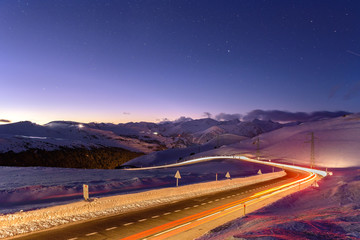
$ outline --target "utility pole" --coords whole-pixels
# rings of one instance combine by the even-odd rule
[[[310,141],[306,141],[305,143],[310,143],[311,145],[310,160],[310,168],[313,168],[315,165],[315,139],[318,139],[314,136],[314,132],[312,132],[310,133],[311,137]]]

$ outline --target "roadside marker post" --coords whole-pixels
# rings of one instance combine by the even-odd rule
[[[227,179],[231,179],[230,173],[228,171],[225,176]]]
[[[216,173],[216,181],[218,181],[218,173]]]
[[[174,177],[176,178],[176,187],[178,187],[178,180],[182,178],[181,177],[179,170],[178,170],[175,175]]]
[[[243,208],[244,214],[245,217],[246,215],[246,205],[245,203]]]
[[[83,185],[83,196],[85,201],[88,201],[89,199],[89,194],[88,185],[84,184]]]

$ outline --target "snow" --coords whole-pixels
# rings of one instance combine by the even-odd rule
[[[248,214],[246,218],[240,218],[228,223],[213,230],[197,240],[247,239],[352,239],[360,239],[360,168],[333,170],[335,175],[325,178],[319,182],[320,188],[308,188],[297,193],[291,195],[273,204],[255,212]]]
[[[56,150],[60,147],[79,148],[101,147],[105,146],[110,147],[117,147],[137,152],[143,152],[148,153],[154,150],[158,144],[148,143],[140,140],[117,135],[110,131],[96,129],[94,128],[90,128],[83,124],[72,122],[52,122],[45,125],[39,125],[29,122],[19,122],[17,123],[0,125],[0,153],[10,151],[19,152],[31,149]]]
[[[255,138],[248,138],[240,136],[252,137],[259,133],[261,159],[283,160],[290,163],[309,166],[310,160],[310,143],[310,133],[315,132],[315,161],[317,167],[326,168],[333,168],[334,175],[319,182],[320,190],[309,189],[293,195],[269,207],[250,215],[246,220],[241,219],[221,227],[202,239],[250,238],[277,236],[287,239],[296,237],[305,238],[312,232],[316,238],[341,239],[354,239],[359,238],[360,154],[360,113],[347,116],[310,122],[282,127],[274,123],[261,121],[245,122],[235,121],[221,122],[205,119],[200,121],[192,120],[159,124],[143,123],[132,123],[116,125],[106,124],[83,124],[71,122],[52,122],[45,126],[41,126],[28,122],[0,125],[0,151],[23,151],[30,147],[49,150],[61,146],[117,146],[144,152],[149,146],[157,146],[154,140],[164,143],[168,146],[176,146],[187,147],[182,149],[170,149],[149,154],[132,160],[128,164],[147,166],[167,164],[202,156],[242,154],[254,155],[256,151]],[[191,184],[196,178],[200,181],[209,181],[213,179],[216,172],[221,172],[223,177],[229,169],[232,177],[256,174],[260,167],[224,159],[210,162],[168,169],[129,171],[121,170],[85,170],[73,169],[0,167],[0,198],[1,210],[4,215],[0,217],[11,223],[28,212],[9,214],[22,210],[29,210],[66,203],[81,204],[81,188],[82,184],[90,184],[90,196],[103,197],[89,204],[96,210],[99,202],[108,200],[111,195],[121,194],[119,198],[141,191],[166,187],[164,192],[175,183],[173,176],[178,169],[181,174],[180,184]],[[25,227],[20,230],[39,229],[40,225],[49,226],[63,222],[69,222],[88,218],[80,213],[54,222],[55,213],[45,213],[40,217],[51,220]],[[93,217],[108,213],[116,213],[125,209],[109,205],[108,209],[89,214]],[[140,206],[144,207],[156,203],[163,203],[159,199],[138,205],[128,205],[134,209]],[[0,233],[9,236],[19,230],[10,228]],[[195,141],[208,143],[189,147]],[[260,169],[264,173],[273,169],[264,167]],[[137,135],[132,137],[119,135],[124,133]],[[272,132],[263,133],[276,128]]]
[[[292,164],[306,165],[310,165],[310,143],[304,143],[310,140],[310,133],[313,132],[316,138],[315,143],[315,155],[316,165],[323,168],[327,167],[334,168],[360,166],[360,148],[357,146],[360,141],[360,117],[358,114],[348,115],[348,116],[303,123],[300,125],[288,126],[269,132],[258,135],[257,137],[248,139],[232,134],[226,134],[218,135],[207,143],[200,146],[195,146],[182,149],[170,149],[163,151],[153,153],[133,159],[126,164],[138,166],[149,166],[167,164],[202,156],[232,154],[250,154],[254,155],[256,148],[255,140],[259,137],[260,141],[260,149],[261,157],[265,159],[281,159]],[[206,130],[206,133],[212,129],[214,131],[214,127]],[[223,147],[214,149],[218,145]]]
[[[359,145],[360,139],[360,114],[347,115],[347,116],[310,122],[303,123],[299,125],[285,127],[266,133],[261,134],[255,138],[246,140],[214,150],[202,153],[209,155],[246,153],[255,155],[257,146],[254,143],[259,136],[260,142],[260,154],[262,159],[280,159],[285,162],[310,166],[310,145],[309,141],[311,132],[314,132],[315,140],[315,166],[322,168],[344,168],[360,166],[360,149]]]
[[[236,143],[248,138],[232,134],[222,134],[206,143],[200,146],[193,146],[185,148],[181,148],[169,149],[162,151],[154,152],[150,154],[144,155],[133,159],[122,165],[131,165],[140,167],[159,166],[161,165],[175,163],[179,161],[185,161],[202,156],[208,155],[208,151],[213,149],[218,146],[228,145]]]
[[[172,202],[216,192],[232,189],[251,184],[284,176],[286,172],[280,171],[281,172],[270,173],[259,176],[253,176],[242,178],[209,182],[177,187],[163,188],[155,190],[143,192],[124,195],[99,198],[93,199],[93,201],[87,202],[83,201],[26,212],[21,211],[16,213],[4,215],[0,216],[1,227],[0,228],[0,238],[7,237],[23,233],[40,230],[67,223],[84,220],[106,215],[124,213],[130,211]],[[183,175],[180,181],[180,182],[187,177]]]
[[[204,144],[221,134],[231,133],[241,136],[252,137],[260,133],[273,130],[281,127],[281,124],[268,121],[255,120],[251,122],[229,121],[218,121],[208,118],[202,119],[161,123],[158,124],[145,122],[121,124],[103,123],[82,123],[67,121],[54,121],[44,125],[39,125],[27,121],[0,125],[0,153],[11,151],[18,152],[25,151],[29,149],[35,149],[54,150],[63,147],[75,148],[82,147],[117,147],[126,149],[132,151],[148,153],[160,148],[182,148],[197,144]]]
[[[359,146],[360,140],[360,113],[347,116],[304,123],[300,125],[286,127],[260,135],[261,156],[266,159],[270,158],[283,159],[288,162],[303,165],[309,165],[310,153],[309,143],[303,143],[309,140],[309,133],[313,132],[316,138],[315,145],[315,155],[316,165],[323,167],[331,167],[334,174],[319,181],[319,188],[309,188],[289,196],[265,208],[248,215],[244,218],[238,219],[216,228],[197,240],[244,239],[360,239],[360,150]],[[255,139],[249,139],[237,144],[210,151],[214,154],[233,153],[236,149],[254,155],[256,147],[253,143]]]
[[[101,197],[119,194],[126,194],[134,192],[143,191],[159,188],[164,188],[174,186],[174,173],[179,170],[182,177],[180,184],[185,185],[201,182],[211,181],[215,179],[215,174],[219,173],[219,180],[223,178],[228,170],[234,178],[255,175],[260,168],[265,172],[271,172],[273,168],[256,164],[247,163],[233,159],[221,159],[217,160],[173,168],[165,168],[161,169],[129,171],[116,169],[112,170],[90,169],[77,169],[34,167],[0,167],[0,204],[1,206],[0,213],[5,214],[15,212],[21,210],[28,210],[71,202],[78,201],[82,198],[82,184],[88,184],[91,197]]]

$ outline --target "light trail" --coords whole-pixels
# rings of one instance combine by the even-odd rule
[[[218,159],[236,159],[286,169],[292,169],[298,171],[307,172],[308,174],[305,178],[301,179],[262,191],[245,198],[235,201],[186,217],[158,226],[130,236],[122,239],[129,240],[142,239],[146,237],[146,239],[154,239],[158,240],[165,239],[205,223],[222,217],[239,210],[244,209],[244,207],[252,205],[281,193],[308,183],[315,180],[318,175],[325,177],[328,173],[325,171],[280,163],[268,162],[252,159],[239,155],[228,156],[224,155],[222,156],[212,156],[193,159],[185,162],[153,167],[141,168],[141,170],[180,166]],[[127,169],[130,170],[139,170],[137,169]]]
[[[247,157],[239,155],[221,155],[217,156],[214,156],[202,157],[194,159],[179,163],[170,164],[158,166],[149,167],[137,168],[125,169],[123,170],[133,171],[140,170],[155,169],[172,167],[181,166],[197,163],[207,161],[218,159],[237,159],[255,163],[272,166],[282,168],[286,168],[298,170],[307,171],[315,173],[323,177],[327,176],[328,174],[326,171],[315,169],[308,168],[292,165],[270,162],[251,159]]]
[[[158,240],[165,239],[210,221],[217,219],[244,208],[244,205],[249,206],[257,203],[278,194],[299,186],[315,180],[317,176],[315,173],[307,171],[308,175],[305,178],[281,185],[281,186],[271,188],[254,194],[248,197],[229,203],[186,217],[164,224],[130,236],[122,239],[126,240],[130,240],[141,239],[146,237],[146,239],[154,239]]]

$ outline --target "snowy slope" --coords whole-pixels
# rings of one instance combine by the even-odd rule
[[[311,132],[313,132],[315,137],[315,165],[321,167],[340,168],[360,166],[360,114],[346,115],[348,116],[303,123],[299,125],[284,127],[277,130],[259,135],[258,137],[242,141],[238,143],[210,151],[202,154],[223,154],[248,153],[254,155],[256,154],[257,145],[253,143],[260,137],[260,154],[262,158],[269,159],[283,159],[288,162],[303,165],[310,165],[310,152],[311,146],[309,141],[311,137]]]
[[[29,122],[22,122],[0,125],[0,152],[5,152],[9,151],[20,152],[31,148],[36,149],[53,150],[62,147],[78,148],[79,147],[117,147],[126,149],[132,151],[148,153],[159,150],[169,148],[185,148],[194,145],[203,144],[208,142],[222,134],[230,133],[241,136],[252,137],[264,132],[270,131],[281,127],[281,124],[268,121],[255,120],[251,122],[240,122],[239,120],[225,121],[218,121],[208,118],[194,120],[190,119],[179,121],[160,123],[154,123],[144,122],[120,124],[104,123],[90,123],[86,124],[82,123],[67,121],[54,121],[44,125],[39,125]]]
[[[144,155],[133,159],[122,165],[131,165],[141,167],[155,166],[167,164],[175,163],[179,161],[185,161],[197,157],[201,156],[204,154],[206,155],[210,153],[209,151],[221,146],[233,144],[242,141],[248,138],[232,134],[223,134],[211,140],[205,144],[197,146],[193,146],[185,148],[179,148],[169,149],[162,151],[154,152],[150,154]]]
[[[80,169],[58,168],[34,167],[0,167],[0,214],[23,210],[27,210],[67,202],[78,201],[82,199],[82,184],[88,184],[90,192],[92,197],[97,197],[143,191],[153,189],[167,187],[173,187],[175,183],[174,174],[178,169],[181,173],[181,185],[191,184],[201,182],[213,181],[217,172],[219,180],[226,179],[225,175],[228,170],[233,178],[255,175],[260,167],[263,173],[268,173],[272,171],[271,167],[239,161],[232,159],[221,159],[207,162],[173,168],[168,168],[149,170],[130,171],[115,169],[108,170],[100,169]]]
[[[319,182],[320,189],[309,188],[289,196],[265,208],[252,213],[248,214],[246,218],[240,218],[226,224],[218,227],[198,239],[199,240],[247,239],[310,239],[360,239],[360,175],[360,168],[356,169],[349,169],[335,170],[333,176],[325,178]]]
[[[52,122],[42,126],[29,122],[20,122],[11,124],[0,125],[0,152],[5,152],[9,151],[20,152],[31,148],[49,150],[59,149],[59,147],[68,147],[72,148],[81,147],[117,147],[137,152],[143,152],[147,153],[155,150],[159,144],[149,143],[140,140],[117,135],[112,132],[98,129],[90,128],[81,123],[69,122]]]

